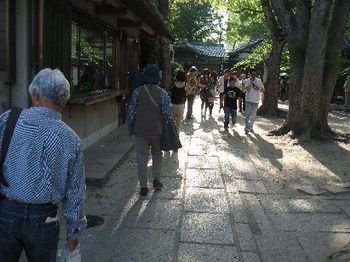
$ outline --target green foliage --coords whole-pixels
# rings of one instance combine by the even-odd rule
[[[251,54],[245,59],[235,65],[235,68],[241,70],[246,70],[254,67],[258,64],[265,61],[268,56],[269,52],[271,51],[271,47],[272,45],[271,41],[264,41],[254,50],[252,54]]]
[[[80,36],[79,35],[79,31],[77,27],[73,27],[72,36],[72,42],[77,44],[78,42],[81,55],[81,56],[88,59],[90,63],[97,65],[100,65],[103,61],[103,56],[94,50],[91,45],[84,37]]]
[[[191,1],[185,0],[175,0],[170,3],[170,18],[169,27],[176,39],[177,40],[185,40],[203,42],[214,39],[217,40],[221,37],[220,30],[220,26],[219,28],[221,18],[214,10],[209,0],[195,0]]]
[[[252,40],[257,38],[266,37],[268,34],[268,29],[264,21],[264,15],[262,9],[260,0],[212,0],[213,6],[219,10],[224,10],[228,17],[227,27],[226,34],[226,41],[233,45],[234,47],[238,45],[246,44]]]
[[[171,61],[171,74],[174,75],[178,70],[183,69],[183,67],[180,63],[173,61]]]

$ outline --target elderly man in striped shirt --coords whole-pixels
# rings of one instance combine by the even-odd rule
[[[86,219],[84,214],[85,196],[85,179],[83,161],[82,146],[79,138],[61,119],[61,113],[70,96],[70,87],[69,83],[60,71],[46,68],[40,71],[34,78],[29,88],[33,107],[23,110],[18,118],[3,166],[0,189],[0,262],[6,262],[17,261],[24,248],[28,261],[55,261],[59,236],[59,224],[57,212],[58,203],[62,202],[64,216],[67,222],[67,239],[66,246],[67,250],[72,251],[77,247],[79,235],[86,226]],[[6,112],[0,116],[0,142],[2,146],[6,124],[10,113]]]

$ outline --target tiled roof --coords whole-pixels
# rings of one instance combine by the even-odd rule
[[[223,44],[207,44],[195,42],[182,42],[177,44],[178,47],[187,48],[189,48],[199,55],[203,56],[214,57],[219,57],[221,58],[228,57],[228,54],[225,49]]]
[[[244,45],[241,45],[236,48],[231,52],[232,54],[239,53],[243,51],[248,48],[254,47],[255,46],[262,42],[265,39],[261,38],[258,38],[260,39],[256,39]]]

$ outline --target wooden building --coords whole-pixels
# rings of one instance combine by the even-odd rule
[[[197,67],[198,70],[201,71],[205,68],[219,72],[223,70],[227,62],[228,56],[223,44],[208,44],[202,43],[185,41],[174,44],[173,51],[173,60],[182,64],[187,63],[191,64]]]
[[[30,101],[28,87],[34,75],[41,69],[47,67],[60,69],[71,83],[71,98],[63,114],[63,120],[74,129],[82,139],[85,147],[89,146],[112,131],[125,121],[125,103],[124,99],[129,89],[127,71],[137,70],[139,63],[153,62],[151,53],[155,51],[154,42],[158,36],[172,38],[163,19],[152,0],[0,0],[0,113],[14,106],[29,107]]]

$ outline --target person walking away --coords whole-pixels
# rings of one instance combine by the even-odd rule
[[[253,132],[253,127],[258,107],[258,105],[260,101],[260,94],[264,92],[266,90],[265,89],[260,78],[256,77],[257,73],[255,69],[251,69],[250,72],[250,77],[244,81],[244,86],[246,91],[245,116],[245,133],[248,134],[249,132]]]
[[[200,86],[199,84],[200,90],[201,108],[201,115],[202,117],[206,115],[207,110],[208,98],[209,96],[208,91],[209,93],[210,77],[209,79],[210,72],[206,67],[203,71],[203,75],[200,79]]]
[[[219,85],[218,84],[217,73],[214,71],[212,71],[210,75],[210,78],[208,92],[208,96],[206,106],[206,108],[209,108],[209,117],[213,116],[212,115],[212,110],[213,110],[216,93],[216,89],[217,90]],[[206,118],[206,115],[205,116]]]
[[[159,86],[160,80],[160,74],[158,65],[154,64],[147,64],[145,68],[145,85],[138,88],[133,92],[128,110],[128,127],[130,134],[135,136],[135,147],[137,163],[138,175],[140,186],[140,195],[146,195],[149,191],[147,185],[147,165],[149,152],[150,148],[152,152],[152,165],[153,187],[157,190],[161,189],[163,185],[160,181],[162,157],[162,152],[160,148],[160,143],[163,126],[163,122],[170,119],[171,111],[171,100],[166,91]]]
[[[184,71],[182,70],[178,70],[175,75],[174,81],[171,87],[170,88],[170,93],[172,105],[172,108],[171,117],[175,124],[178,134],[179,134],[181,127],[183,119],[185,103],[186,99],[185,93],[186,75]],[[173,151],[177,153],[177,149]]]
[[[189,73],[187,76],[186,84],[185,89],[187,101],[187,107],[186,120],[189,120],[193,118],[192,114],[193,110],[193,106],[194,100],[197,90],[199,84],[196,74],[197,76],[197,71],[196,67],[192,66],[190,69]]]
[[[344,96],[345,104],[343,104],[347,107],[349,107],[350,103],[350,76],[347,76],[347,78],[344,84]]]
[[[71,252],[77,247],[80,234],[86,226],[86,220],[84,212],[85,204],[85,176],[84,172],[82,144],[77,134],[62,121],[61,114],[70,96],[70,86],[68,81],[58,69],[52,70],[47,68],[40,71],[33,79],[29,87],[29,91],[33,106],[22,111],[17,121],[4,163],[3,162],[0,192],[0,262],[13,262],[18,261],[23,249],[29,262],[39,262],[56,261],[57,247],[59,236],[58,204],[62,201],[63,213],[66,220],[67,231],[66,240],[66,249]],[[3,140],[5,135],[5,128],[10,112],[7,111],[0,116],[0,144]]]
[[[237,101],[239,97],[244,97],[244,94],[239,87],[240,85],[236,74],[236,78],[232,77],[229,82],[229,86],[225,89],[223,97],[223,105],[225,116],[224,125],[225,131],[228,131],[229,121],[230,115],[231,117],[232,125],[233,127],[236,123],[237,113]]]
[[[225,68],[224,73],[219,79],[219,89],[220,101],[220,105],[219,112],[221,111],[223,103],[222,98],[225,90],[229,84],[229,78],[230,70]]]
[[[241,98],[238,99],[239,107],[239,112],[242,113],[245,111],[245,97]],[[241,89],[245,94],[244,83],[245,78],[246,80],[246,75],[243,73],[242,73],[239,78],[239,80],[241,85]]]

